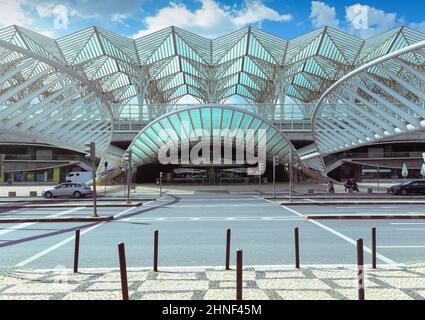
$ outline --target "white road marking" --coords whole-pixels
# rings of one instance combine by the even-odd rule
[[[75,236],[73,235],[40,252],[20,262],[15,265],[17,267],[23,267],[32,262],[40,258],[61,247],[66,244],[75,239]],[[102,222],[100,223],[95,225],[89,228],[82,231],[81,230],[80,236],[81,236],[107,223],[108,222]],[[137,208],[133,207],[121,212],[114,216],[115,218],[125,214]]]
[[[425,223],[389,223],[392,225],[425,225]]]
[[[337,209],[343,209],[347,210],[358,209],[358,206],[356,205],[349,205],[345,206],[336,206]],[[362,209],[383,209],[383,207],[379,207],[371,206],[362,205]],[[391,207],[392,210],[393,209],[398,209],[398,207]],[[390,209],[391,208],[386,208],[386,209]]]
[[[23,223],[17,224],[13,226],[3,229],[5,230],[0,230],[0,235],[2,235],[18,230],[37,224],[37,222],[32,222],[28,223]],[[79,207],[81,208],[76,208],[68,210],[51,215],[47,216],[47,218],[53,218],[57,217],[74,212],[79,210],[86,209]]]
[[[298,221],[303,220],[302,218],[282,217],[175,217],[165,218],[132,218],[122,219],[119,221],[134,222],[166,222],[197,221],[201,222],[222,221],[280,221]]]
[[[377,246],[377,248],[389,248],[406,249],[423,248],[425,248],[425,246],[420,246],[416,245],[414,246]]]
[[[356,212],[353,214],[360,215],[421,215],[425,214],[425,212],[388,212],[384,213],[368,212]],[[347,214],[349,214],[348,212]]]
[[[262,198],[254,197],[248,197],[244,198],[240,197],[242,198],[221,198],[223,199],[217,198],[207,198],[208,201],[218,201],[222,202],[227,201],[254,201],[263,200]],[[184,199],[180,202],[205,202],[206,199]]]
[[[257,192],[230,192],[230,194],[241,195],[253,195],[258,194],[258,190]]]
[[[352,239],[345,235],[337,231],[314,220],[308,220],[308,221],[337,236],[355,246],[357,245],[357,242],[353,239]],[[388,264],[397,264],[396,262],[378,253],[377,252],[377,257]],[[297,215],[297,216],[304,217],[303,214],[300,213],[292,209],[285,206],[281,206],[291,212]],[[364,251],[372,255],[372,251],[369,247],[365,246],[364,245]]]
[[[200,205],[202,204],[196,205],[197,204],[191,205],[187,205],[178,204],[174,205],[164,206],[164,208],[216,208],[245,207],[269,207],[272,205],[268,204],[233,204],[235,205],[229,204],[221,204],[209,205],[211,204],[205,205]]]
[[[397,228],[394,230],[399,231],[425,231],[425,228]]]
[[[154,203],[155,203],[155,200],[151,200],[153,201],[149,201],[145,203],[143,203],[143,206],[149,206]]]

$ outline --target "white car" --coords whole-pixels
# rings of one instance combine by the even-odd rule
[[[92,192],[91,188],[84,184],[80,183],[63,183],[51,188],[47,189],[43,191],[42,195],[46,198],[60,197],[63,196],[78,198],[83,197],[87,195],[91,195],[93,193]]]
[[[85,183],[90,180],[92,179],[92,173],[90,172],[71,172],[66,176],[65,181],[68,182],[81,183]]]

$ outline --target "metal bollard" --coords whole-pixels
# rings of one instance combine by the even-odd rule
[[[363,241],[364,240],[361,239],[357,240],[357,258],[358,278],[358,300],[365,300],[364,283],[364,266],[363,245]]]
[[[122,294],[123,300],[129,300],[128,288],[127,275],[126,265],[125,248],[124,243],[119,243],[121,244],[118,244],[119,257],[120,269],[121,285],[122,289]]]
[[[241,250],[237,250],[237,255],[236,278],[236,300],[242,300],[242,290],[243,282],[242,284],[243,278],[242,274],[243,266],[243,251]]]
[[[231,228],[227,229],[226,244],[226,270],[230,270],[230,258],[231,240]]]
[[[295,245],[295,268],[299,269],[300,268],[300,264],[299,247],[299,229],[297,226],[294,231]]]
[[[162,197],[162,192],[163,194],[162,190],[163,180],[163,172],[160,172],[160,197]]]
[[[74,259],[74,266],[73,271],[74,273],[78,273],[79,256],[79,252],[80,234],[80,229],[76,229],[75,232],[75,242]]]
[[[153,266],[153,270],[154,272],[158,272],[158,242],[159,234],[158,230],[155,230],[154,233],[154,247]]]
[[[375,269],[376,269],[377,261],[377,256],[376,258],[377,253],[376,246],[377,246],[376,239],[376,227],[373,227],[372,230],[372,268]]]

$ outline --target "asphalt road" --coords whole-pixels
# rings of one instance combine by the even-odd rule
[[[74,229],[81,228],[80,267],[85,268],[118,267],[117,243],[125,241],[128,267],[147,267],[152,265],[153,245],[153,231],[159,229],[159,266],[224,266],[226,228],[232,228],[232,263],[237,248],[244,249],[244,265],[290,265],[294,263],[294,248],[293,235],[295,226],[300,228],[301,264],[354,264],[356,260],[355,240],[362,237],[365,242],[365,260],[367,264],[371,261],[369,252],[371,227],[376,226],[378,235],[378,264],[425,262],[425,220],[347,220],[335,221],[327,220],[313,221],[304,219],[303,215],[328,213],[379,212],[420,212],[424,206],[391,205],[361,206],[304,206],[284,207],[251,195],[237,195],[225,193],[201,193],[190,196],[169,196],[136,208],[100,208],[100,215],[116,215],[116,221],[99,223],[48,223],[0,224],[0,268],[4,270],[15,267],[38,268],[73,267]],[[25,216],[55,216],[90,215],[91,208],[51,209],[19,209],[11,213]],[[3,210],[0,214],[12,214],[7,210]]]

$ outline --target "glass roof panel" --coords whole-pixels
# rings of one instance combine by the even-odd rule
[[[168,136],[170,140],[175,140],[173,141],[179,140],[179,137],[172,125],[167,116],[166,118],[162,118],[160,121],[163,128],[161,131]]]
[[[179,115],[181,119],[182,123],[183,126],[189,135],[190,135],[190,133],[194,131],[194,129],[191,123],[191,120],[188,112],[186,111],[184,111],[179,114]]]
[[[212,121],[211,115],[212,109],[210,108],[202,108],[201,110],[202,124],[202,128],[206,130],[207,132],[211,133],[211,119]]]
[[[243,114],[239,112],[235,112],[229,129],[234,130],[238,128],[243,115]]]
[[[200,113],[199,109],[194,109],[189,111],[191,119],[192,119],[193,125],[195,128],[196,129],[202,128],[201,127],[201,120]]]
[[[217,108],[213,109],[212,117],[213,129],[213,130],[215,129],[216,130],[221,129],[222,119],[222,115],[223,109],[220,109]]]
[[[248,127],[251,122],[253,118],[251,115],[246,114],[243,119],[240,126],[241,129],[244,130],[248,129]]]

